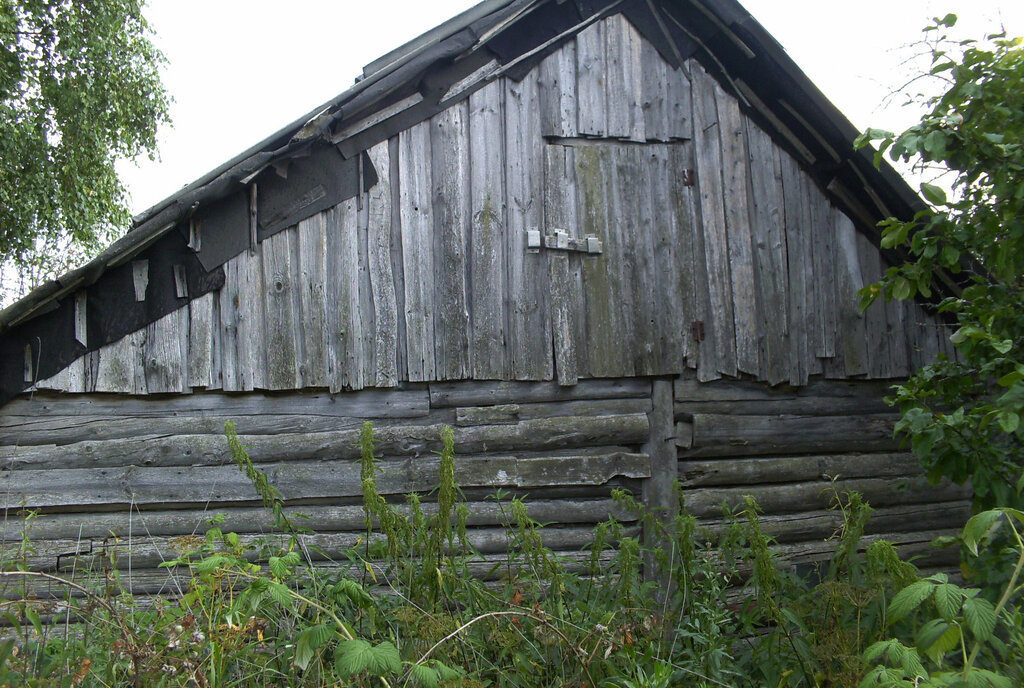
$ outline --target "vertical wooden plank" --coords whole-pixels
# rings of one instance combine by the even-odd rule
[[[215,293],[209,293],[188,303],[189,322],[188,335],[189,339],[188,348],[189,373],[188,386],[207,388],[212,386],[215,379],[213,375],[214,359],[214,336],[216,328],[214,321],[214,313]]]
[[[576,384],[579,374],[576,334],[578,327],[577,294],[573,293],[574,286],[568,252],[551,250],[547,252],[551,305],[551,313],[554,354],[554,366],[559,384],[566,386]],[[573,182],[569,179],[566,155],[567,147],[559,145],[550,145],[545,148],[544,198],[545,234],[553,234],[557,230],[568,231],[571,218],[568,195],[574,193]]]
[[[884,299],[878,299],[864,312],[865,332],[868,360],[868,374],[870,378],[883,379],[891,377],[891,361],[889,352],[888,341],[892,336],[888,329]],[[877,282],[881,277],[881,259],[878,249],[859,231],[856,235],[857,248],[862,274],[862,281],[865,285]]]
[[[635,374],[640,375],[654,375],[656,368],[656,362],[662,353],[662,343],[657,336],[655,322],[661,318],[661,308],[654,303],[655,276],[653,255],[655,240],[653,220],[654,210],[650,193],[652,185],[650,155],[646,146],[619,145],[614,147],[613,152],[623,193],[615,197],[618,213],[615,221],[623,229],[623,245],[630,247],[618,257],[632,293],[631,307],[623,310],[622,316],[628,319],[632,337],[627,341],[634,358]]]
[[[434,253],[441,268],[436,275],[434,296],[436,307],[434,323],[435,365],[437,380],[458,380],[467,378],[471,369],[469,357],[469,314],[467,296],[468,267],[466,257],[471,212],[470,205],[469,119],[467,102],[463,101],[434,116],[430,123],[432,159],[432,177],[434,185]]]
[[[378,183],[367,191],[368,221],[368,249],[369,269],[375,319],[374,346],[374,370],[373,385],[377,387],[391,387],[397,385],[397,313],[394,277],[392,272],[391,251],[392,230],[391,221],[392,191],[390,181],[391,162],[388,142],[384,141],[372,147],[367,153],[378,175]]]
[[[811,202],[812,225],[811,230],[814,243],[814,266],[815,274],[821,277],[815,283],[820,311],[820,319],[821,335],[817,342],[820,347],[814,352],[818,358],[831,358],[837,356],[837,341],[839,326],[837,316],[839,310],[836,304],[837,293],[828,277],[836,273],[834,209],[813,183],[809,182],[809,198]]]
[[[530,71],[519,83],[505,79],[505,127],[506,181],[508,228],[508,327],[506,336],[511,378],[519,380],[550,380],[553,374],[551,320],[548,311],[548,271],[545,252],[527,253],[527,229],[543,230],[544,144],[538,107],[539,91],[538,73]],[[573,46],[572,62],[567,66],[575,98],[575,47]],[[570,128],[575,131],[575,101]]]
[[[220,317],[219,327],[221,382],[222,389],[226,391],[236,391],[240,389],[238,377],[238,338],[237,334],[238,324],[239,296],[240,283],[239,266],[245,254],[230,259],[224,264],[225,282],[218,294]]]
[[[669,67],[666,71],[664,86],[666,95],[666,104],[668,136],[673,139],[684,139],[688,140],[694,138],[694,123],[691,88],[691,80],[684,68],[675,68]]]
[[[287,229],[269,237],[260,244],[262,248],[262,268],[266,334],[266,381],[268,390],[295,389],[301,385],[299,366],[300,360],[296,332],[296,320],[298,316],[293,307],[293,292],[302,286],[294,283],[293,249],[296,233],[294,229]]]
[[[324,213],[319,213],[300,222],[295,230],[296,234],[298,262],[298,284],[300,309],[298,318],[299,332],[302,342],[301,376],[305,386],[321,388],[328,387],[328,347],[326,276],[327,251]]]
[[[722,171],[723,167],[719,118],[716,105],[714,80],[694,63],[693,70],[694,94],[693,98],[696,174],[700,200],[701,218],[709,299],[708,318],[703,322],[704,338],[699,350],[698,375],[701,381],[716,379],[720,373],[731,376],[736,376],[736,341],[724,199]]]
[[[673,405],[672,384],[671,380],[653,380],[652,385],[652,409],[648,414],[650,433],[648,442],[643,445],[643,450],[650,458],[650,477],[643,481],[642,495],[645,506],[659,519],[668,525],[679,511],[679,491],[677,487],[679,461],[677,457]],[[668,571],[657,571],[657,577],[667,585],[672,573]],[[649,542],[658,536],[652,527],[646,535]]]
[[[361,387],[373,387],[376,373],[375,352],[376,328],[372,284],[370,275],[369,210],[365,195],[361,189],[357,202],[358,272],[358,298],[361,321],[361,336],[359,346],[359,363],[361,370]],[[364,160],[360,159],[360,167],[364,166]]]
[[[399,159],[401,236],[405,299],[405,318],[407,341],[408,376],[410,381],[434,380],[434,310],[433,295],[435,274],[433,256],[433,223],[431,203],[430,123],[423,122],[401,132],[399,136]]]
[[[83,289],[74,295],[73,310],[74,308],[74,337],[77,342],[84,346],[88,346],[87,331],[88,316],[87,309],[87,291]]]
[[[908,326],[905,307],[903,302],[894,300],[885,303],[887,329],[888,333],[887,342],[890,366],[888,373],[888,378],[906,378],[910,372],[909,363]],[[882,269],[883,273],[887,267],[883,259]]]
[[[789,349],[788,360],[788,379],[792,385],[802,386],[807,383],[809,372],[809,360],[814,354],[808,340],[808,335],[812,321],[814,300],[807,295],[811,292],[814,276],[808,228],[810,224],[809,207],[804,200],[805,187],[801,179],[802,174],[796,162],[786,153],[774,148],[782,173],[782,185],[784,204],[784,225],[787,260],[786,270],[788,303],[787,316]]]
[[[353,198],[342,202],[337,207],[336,225],[338,234],[338,254],[339,260],[336,284],[338,319],[338,333],[337,346],[341,389],[346,390],[357,390],[365,387],[363,359],[363,315],[360,300],[358,201]]]
[[[857,291],[863,287],[862,273],[857,245],[857,233],[852,221],[837,210],[835,214],[836,249],[835,258],[835,278],[832,282],[839,326],[837,360],[842,364],[841,371],[833,369],[831,373],[833,377],[849,377],[868,373],[868,355],[864,315],[860,312]]]
[[[652,222],[649,242],[653,252],[650,318],[654,319],[654,331],[658,345],[652,375],[680,374],[684,368],[685,333],[688,311],[689,289],[683,278],[684,270],[682,264],[690,260],[680,255],[684,248],[683,242],[689,243],[687,219],[675,206],[673,172],[670,159],[670,149],[680,146],[654,145],[647,148],[647,172],[650,182],[650,194],[644,194],[650,201]]]
[[[647,141],[668,141],[670,137],[670,113],[668,81],[668,72],[673,69],[663,60],[655,47],[649,41],[641,40],[640,71],[642,82],[642,100],[641,105],[644,117],[644,135]]]
[[[575,41],[570,41],[540,62],[539,69],[530,71],[538,87],[534,106],[539,108],[540,136],[572,137],[577,136],[577,86],[576,81],[577,61]],[[508,93],[506,93],[506,107],[508,107]]]
[[[396,306],[396,375],[398,380],[408,380],[408,334],[406,330],[405,259],[403,253],[403,237],[400,163],[401,159],[401,149],[399,136],[392,136],[388,142],[388,148],[390,167],[391,205],[391,266],[394,283]]]
[[[634,260],[639,249],[635,243],[637,232],[636,224],[638,220],[636,207],[635,176],[620,146],[602,146],[601,166],[604,185],[602,202],[607,205],[608,229],[611,249],[606,249],[601,258],[607,262],[611,278],[612,289],[605,298],[611,298],[611,318],[615,325],[613,329],[619,339],[610,346],[621,348],[621,356],[612,358],[616,365],[613,375],[627,377],[639,374],[638,359],[640,336],[636,330],[637,314],[643,309],[643,300],[637,301],[637,290]]]
[[[682,340],[686,366],[693,369],[697,365],[699,344],[693,334],[692,323],[705,320],[707,297],[703,241],[695,187],[685,183],[686,170],[694,170],[693,145],[689,143],[684,145],[673,145],[668,147],[669,154],[667,178],[669,183],[672,230],[669,232],[676,244],[677,273],[680,277],[680,311],[677,322]]]
[[[507,285],[505,272],[506,230],[503,145],[504,141],[502,100],[503,86],[500,79],[471,94],[469,101],[470,164],[471,184],[471,238],[470,267],[471,357],[473,377],[477,379],[504,379],[506,370],[505,351],[505,296]]]
[[[275,326],[267,316],[266,291],[276,289],[276,284],[265,276],[266,272],[273,274],[273,266],[264,266],[266,246],[266,242],[256,245],[255,251],[240,254],[239,276],[240,280],[237,307],[237,362],[238,390],[245,391],[260,389],[271,389],[269,379],[271,372],[268,367],[269,356],[268,350],[272,343],[285,336],[291,341],[293,329],[283,334],[272,331]]]
[[[604,32],[605,22],[598,21],[582,30],[576,37],[578,113],[577,128],[580,135],[602,137],[607,136],[607,104],[605,82],[607,71],[605,65],[605,45]]]
[[[605,41],[607,117],[607,135],[637,141],[645,141],[643,104],[643,79],[641,75],[640,47],[642,40],[637,32],[622,14],[616,14],[604,20]]]
[[[761,335],[761,377],[774,386],[787,378],[789,365],[788,320],[788,286],[781,162],[768,135],[747,118],[745,122],[748,140],[751,199],[751,224],[753,236],[756,285],[755,290],[759,298],[759,331]]]
[[[747,151],[744,121],[737,102],[716,84],[715,92],[722,143],[722,170],[725,213],[735,329],[737,370],[757,376],[761,373],[760,363],[758,295],[755,288],[753,251],[750,218],[748,188],[748,171],[750,162]]]
[[[603,245],[603,252],[599,257],[582,261],[585,312],[584,333],[588,346],[588,370],[593,377],[613,377],[624,375],[626,370],[632,370],[632,362],[627,349],[622,314],[624,309],[618,297],[625,291],[619,283],[617,265],[625,249],[621,244],[617,229],[611,225],[613,198],[606,193],[615,188],[614,182],[608,180],[616,174],[610,146],[581,146],[575,151],[573,174],[575,178],[575,199],[581,234],[598,236]],[[565,183],[552,177],[560,172],[556,164],[550,164],[546,184]],[[547,201],[548,206],[560,203],[558,196]]]
[[[146,387],[149,394],[181,392],[185,390],[182,383],[184,358],[181,348],[181,312],[176,310],[147,325],[144,349],[144,362]],[[127,394],[134,386],[134,374],[132,368],[131,342],[123,338],[116,352],[112,350],[104,355],[106,359],[107,382],[115,386],[113,379],[117,377],[116,385],[122,388],[108,390],[97,387],[97,391],[118,391]],[[122,368],[119,375],[115,371],[118,366]]]

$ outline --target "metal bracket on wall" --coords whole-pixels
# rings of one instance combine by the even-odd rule
[[[581,239],[569,236],[567,231],[560,229],[555,229],[553,234],[542,236],[538,229],[527,229],[527,250],[532,253],[538,253],[542,247],[551,250],[558,250],[583,253],[592,255],[601,254],[603,250],[603,244],[596,235],[588,235]]]

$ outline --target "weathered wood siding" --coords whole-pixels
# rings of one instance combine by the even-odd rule
[[[899,378],[950,347],[944,332],[915,304],[877,304],[862,315],[855,291],[885,269],[879,253],[825,197],[807,174],[742,111],[739,104],[694,59],[675,70],[620,14],[590,25],[518,81],[493,75],[467,88],[449,108],[367,151],[381,181],[362,194],[272,237],[227,263],[225,287],[123,339],[85,356],[36,388],[74,392],[181,393],[196,389],[234,391],[306,389],[351,390],[433,380],[555,380],[568,385],[581,378],[676,374],[695,368],[701,381],[744,375],[768,382],[803,385],[809,376]],[[602,255],[526,250],[526,231],[598,236],[605,246]]]
[[[39,395],[9,403],[0,418],[0,487],[6,518],[0,546],[13,552],[27,527],[34,546],[27,562],[32,569],[86,577],[113,566],[123,570],[135,593],[179,593],[181,573],[157,568],[182,546],[178,539],[205,532],[207,519],[224,514],[223,527],[250,541],[270,533],[270,518],[248,480],[231,461],[223,434],[224,421],[233,420],[253,460],[316,534],[307,537],[310,553],[326,567],[364,533],[358,439],[363,421],[375,423],[379,490],[397,503],[411,491],[423,495],[428,513],[433,507],[441,424],[453,426],[457,451],[456,476],[470,508],[470,540],[485,555],[499,557],[506,546],[500,506],[487,498],[499,489],[523,496],[534,518],[551,525],[543,531],[547,544],[566,558],[581,558],[595,524],[613,515],[633,527],[633,516],[618,509],[610,498],[613,487],[629,488],[653,509],[675,508],[679,478],[686,507],[709,526],[721,521],[721,504],[739,505],[744,495],[753,495],[763,508],[765,529],[779,540],[781,553],[797,564],[821,560],[841,515],[828,509],[833,493],[859,490],[877,511],[868,536],[889,538],[928,567],[947,565],[946,553],[925,546],[935,535],[951,533],[970,512],[964,489],[948,486],[928,490],[914,460],[891,440],[892,411],[881,401],[884,384],[816,379],[806,387],[767,388],[764,384],[727,381],[700,383],[692,371],[678,378],[585,380],[570,388],[551,382],[438,382],[401,389],[341,393],[239,394],[208,393],[132,400],[106,395]],[[27,526],[21,511],[36,513]]]

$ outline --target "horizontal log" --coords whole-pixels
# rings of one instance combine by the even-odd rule
[[[207,521],[216,515],[223,517],[222,531],[242,534],[273,532],[271,512],[263,507],[227,507],[206,506],[200,509],[141,511],[137,509],[110,512],[80,513],[54,513],[34,517],[28,524],[30,540],[92,540],[100,542],[109,536],[123,538],[202,534],[209,526]],[[620,522],[636,521],[636,515],[619,507],[608,497],[584,498],[567,497],[558,499],[526,499],[524,503],[531,518],[543,523],[567,524],[596,523],[613,516]],[[287,510],[301,526],[319,532],[358,530],[364,527],[364,510],[361,504],[341,505],[314,505],[304,504]],[[488,526],[506,523],[509,517],[508,503],[490,500],[466,502],[469,526]],[[25,520],[10,515],[0,543],[9,549],[20,542]],[[436,504],[427,500],[433,495],[427,495],[422,506],[424,513],[431,515],[436,512]],[[394,507],[403,512],[409,511],[403,503]]]
[[[90,506],[193,504],[253,501],[257,496],[251,482],[234,466],[205,466],[190,466],[23,470],[4,471],[0,478],[5,508],[64,508]],[[618,451],[606,454],[583,454],[529,457],[491,455],[460,457],[455,466],[455,479],[460,486],[493,488],[506,487],[530,488],[557,485],[602,485],[614,477],[644,478],[651,474],[648,455]],[[322,498],[355,497],[362,494],[359,462],[352,460],[279,462],[260,466],[269,480],[285,498]],[[439,459],[435,456],[377,462],[378,491],[382,494],[403,494],[431,489],[437,482]]]
[[[879,454],[852,454],[786,457],[752,458],[686,459],[679,462],[679,481],[684,487],[753,485],[772,483],[798,482],[844,478],[891,477],[921,475],[922,470],[918,461],[911,453],[883,453]]]
[[[221,465],[230,462],[226,439],[215,435],[182,435],[182,436],[89,441],[66,445],[0,447],[0,462],[11,468],[89,468],[139,466]],[[607,445],[641,445],[648,437],[648,422],[646,413],[615,416],[538,418],[509,425],[455,427],[454,432],[456,450],[461,453],[545,451]],[[330,432],[310,433],[282,433],[271,435],[239,435],[253,462],[296,460],[357,458],[360,454],[358,428]],[[389,425],[375,429],[377,454],[387,456],[427,455],[440,450],[441,425]]]
[[[811,379],[806,386],[796,387],[785,385],[771,387],[763,383],[735,380],[717,380],[703,383],[687,375],[676,378],[674,382],[674,399],[678,402],[694,403],[701,402],[774,402],[801,399],[858,399],[870,402],[891,394],[892,381],[843,381],[819,379]]]
[[[899,441],[893,438],[893,428],[898,418],[898,414],[875,414],[829,417],[801,415],[743,416],[715,414],[694,414],[693,419],[693,447],[680,453],[683,457],[733,456],[795,453],[862,452],[892,451],[899,448]]]
[[[842,397],[804,397],[762,400],[708,401],[685,402],[675,401],[674,406],[675,417],[680,420],[687,420],[694,414],[763,415],[788,414],[826,416],[837,416],[855,414],[891,413],[892,409],[880,395],[876,398]]]
[[[78,415],[97,416],[164,417],[177,414],[231,417],[250,415],[303,415],[366,418],[408,418],[426,415],[429,399],[426,387],[398,390],[364,390],[333,395],[326,393],[244,394],[198,393],[158,398],[145,398],[108,394],[85,394],[63,395],[36,393],[32,397],[12,400],[4,407],[0,417],[19,416],[33,417]]]
[[[628,399],[611,399],[532,403],[502,404],[491,406],[459,407],[455,409],[456,425],[467,426],[489,424],[507,424],[525,420],[571,416],[607,416],[650,412],[652,405],[649,398],[630,398]]]
[[[438,382],[430,383],[430,403],[432,407],[478,406],[517,403],[528,403],[593,399],[639,398],[651,396],[651,382],[641,379],[627,378],[623,379],[595,379],[581,380],[574,386],[561,386],[554,382],[491,382],[479,381],[444,383]]]
[[[720,516],[723,503],[734,507],[741,507],[745,496],[752,496],[765,514],[783,514],[828,509],[836,492],[857,491],[875,508],[900,504],[919,504],[956,501],[970,498],[970,488],[949,484],[929,485],[924,477],[886,479],[875,478],[750,486],[727,488],[705,488],[684,492],[685,508],[699,518]]]
[[[230,418],[202,415],[196,416],[178,415],[163,417],[86,416],[85,415],[28,418],[23,416],[0,417],[0,453],[5,446],[67,445],[80,442],[122,439],[147,440],[189,435],[211,435],[223,438],[227,420],[233,422],[239,435],[260,435],[290,433],[314,433],[358,429],[369,419],[324,416],[284,415],[247,415]],[[371,419],[376,429],[396,424],[409,425],[421,425],[452,424],[454,416],[450,409],[437,409],[422,417],[395,419]]]

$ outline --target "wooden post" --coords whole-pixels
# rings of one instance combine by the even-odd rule
[[[672,384],[671,380],[662,379],[652,381],[652,408],[648,415],[650,431],[649,440],[644,446],[642,451],[650,456],[650,477],[643,482],[643,502],[662,522],[669,522],[675,515],[679,507],[675,483],[678,473],[678,461],[674,437],[675,433]],[[668,590],[670,571],[655,571],[652,562],[648,561],[648,578],[658,578],[664,590]],[[657,544],[656,534],[648,531],[643,534],[648,545]]]

